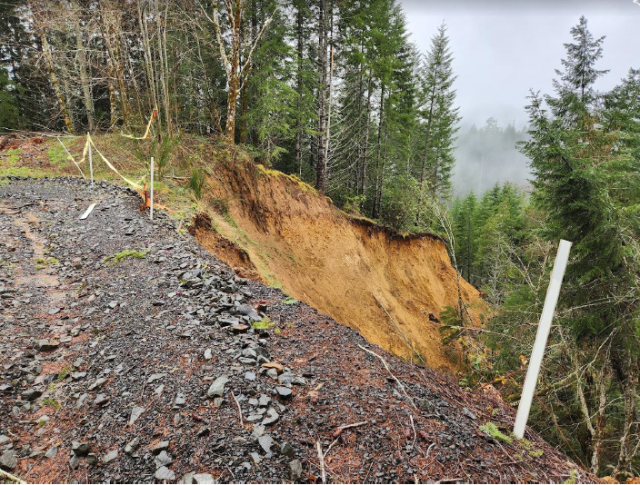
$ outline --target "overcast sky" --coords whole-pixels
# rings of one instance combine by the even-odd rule
[[[590,30],[595,37],[606,36],[603,56],[597,68],[611,70],[598,84],[599,89],[605,90],[614,86],[628,71],[629,67],[640,68],[640,6],[631,0],[400,0],[404,8],[412,40],[424,53],[428,50],[431,38],[442,21],[446,22],[452,50],[455,57],[453,67],[457,76],[457,101],[463,116],[463,126],[473,123],[481,125],[491,116],[496,117],[502,126],[514,121],[519,129],[528,120],[524,108],[529,89],[551,92],[551,82],[565,53],[563,43],[571,42],[570,30],[582,14],[588,18]]]

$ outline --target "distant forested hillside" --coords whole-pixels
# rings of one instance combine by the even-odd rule
[[[472,191],[477,194],[481,194],[490,189],[497,183],[501,184],[511,182],[521,187],[528,186],[531,175],[528,159],[517,149],[516,144],[528,138],[526,127],[518,131],[512,123],[502,128],[494,118],[489,118],[484,126],[478,129],[474,124],[469,130],[460,130],[454,153],[456,163],[452,171],[452,181],[455,194],[462,197]]]

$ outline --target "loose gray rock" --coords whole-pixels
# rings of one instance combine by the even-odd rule
[[[9,450],[5,452],[0,457],[0,467],[8,471],[13,471],[17,466],[17,458],[16,454],[13,450]]]
[[[292,393],[291,389],[281,386],[276,386],[276,391],[280,397],[284,399],[288,399],[292,397]]]
[[[88,390],[91,391],[99,388],[103,386],[107,381],[107,379],[105,378],[99,378],[90,386],[89,386]]]
[[[269,408],[267,412],[267,417],[262,421],[262,425],[267,426],[273,424],[278,421],[279,417],[279,414],[273,408]]]
[[[102,463],[106,464],[112,461],[117,458],[118,454],[118,450],[117,449],[111,451],[101,459]]]
[[[224,395],[225,385],[230,379],[225,375],[219,377],[213,382],[209,388],[207,393],[208,397],[221,397]]]
[[[271,453],[271,447],[273,444],[273,439],[268,435],[263,435],[258,438],[258,441],[263,450],[268,454]]]
[[[132,425],[136,422],[143,412],[145,408],[139,407],[133,407],[128,424]]]
[[[147,380],[147,384],[150,384],[161,379],[161,378],[165,377],[166,374],[162,373],[155,373],[157,374],[152,374]]]
[[[72,442],[72,449],[73,453],[77,456],[86,456],[89,451],[89,444],[86,442],[79,442],[76,441]]]
[[[297,459],[291,461],[289,465],[290,469],[290,471],[291,479],[295,481],[300,479],[302,476],[303,471],[301,462]]]
[[[193,478],[195,474],[194,472],[190,472],[184,475],[179,483],[187,485],[190,485],[194,483],[193,480]]]
[[[477,419],[476,415],[467,408],[465,407],[463,407],[462,412],[464,415],[473,420],[475,420]]]
[[[132,440],[126,445],[124,450],[127,455],[131,455],[138,449],[140,442],[140,441],[139,437],[136,437]]]
[[[167,452],[163,450],[156,457],[154,461],[156,466],[156,468],[160,468],[164,466],[166,466],[172,463],[173,461],[170,455],[167,454]]]
[[[43,351],[50,351],[55,349],[59,347],[60,343],[60,342],[54,340],[46,339],[42,339],[38,341],[36,346],[38,350]]]
[[[163,466],[156,471],[155,475],[154,475],[157,480],[175,480],[175,473],[171,470],[164,466]]]
[[[289,442],[285,442],[281,444],[280,452],[281,454],[288,457],[293,458],[295,454],[295,450]]]
[[[22,393],[23,400],[24,399],[28,401],[33,401],[38,398],[43,394],[43,391],[39,388],[32,388]]]
[[[161,441],[149,449],[151,450],[153,454],[158,454],[162,451],[168,449],[169,445],[169,441]]]
[[[52,446],[47,450],[45,454],[44,453],[45,458],[50,458],[54,457],[57,453],[58,451],[58,447],[56,446]]]
[[[211,484],[215,483],[213,476],[210,474],[202,473],[204,474],[194,474],[193,476],[193,480],[195,484]]]

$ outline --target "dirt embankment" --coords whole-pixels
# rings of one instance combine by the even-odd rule
[[[199,242],[231,266],[243,268],[247,277],[259,275],[262,281],[279,287],[295,298],[305,301],[320,311],[356,329],[370,341],[402,357],[416,361],[422,358],[431,368],[452,369],[454,365],[442,347],[438,320],[443,308],[457,305],[456,275],[442,240],[434,235],[403,236],[360,219],[355,219],[341,212],[326,198],[320,196],[309,186],[292,177],[254,165],[239,162],[234,165],[214,167],[215,175],[208,179],[204,200],[210,209],[214,231],[209,230],[206,218],[193,231]],[[481,303],[478,291],[466,282],[461,280],[462,295],[478,320]]]

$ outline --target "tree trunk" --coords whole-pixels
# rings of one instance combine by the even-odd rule
[[[117,81],[119,100],[119,114],[124,125],[128,127],[130,109],[128,98],[128,91],[124,76],[124,66],[122,62],[121,48],[125,53],[126,59],[126,45],[121,47],[122,21],[120,12],[115,12],[110,8],[104,8],[103,2],[99,2],[100,12],[102,36],[107,49],[109,70],[111,78]],[[137,90],[137,85],[135,76],[131,76],[131,81],[137,94],[136,99],[140,108],[140,96]],[[115,102],[115,98],[110,98],[110,102]],[[117,112],[115,118],[117,118]]]
[[[228,78],[227,117],[225,129],[225,136],[230,144],[235,144],[235,138],[237,103],[239,95],[240,85],[240,57],[242,6],[242,0],[235,0],[233,3],[233,10],[228,14],[232,20],[231,31],[231,47],[230,70]]]
[[[364,90],[364,72],[360,64],[358,95],[358,102],[357,141],[356,139],[357,147],[356,160],[354,172],[354,192],[356,196],[360,195],[360,186],[359,182],[360,168],[362,157],[362,114]],[[360,50],[361,56],[363,52],[363,47],[361,43]]]
[[[330,23],[329,30],[330,34],[329,49],[330,54],[329,67],[329,71],[327,109],[326,133],[325,160],[325,178],[329,179],[331,166],[329,156],[330,152],[331,132],[332,97],[332,84],[333,80],[334,58],[333,33],[333,0],[331,0],[329,12],[330,18]]]
[[[152,96],[152,108],[155,109],[159,107],[159,101],[155,78],[155,71],[153,63],[153,58],[150,43],[150,39],[147,24],[146,17],[143,12],[140,0],[138,2],[138,18],[142,36],[143,48],[148,85]],[[158,115],[157,119],[159,130],[162,130],[161,119]]]
[[[420,179],[419,190],[418,208],[416,216],[416,226],[420,226],[420,221],[424,191],[424,186],[426,175],[426,170],[428,162],[430,147],[431,126],[433,117],[434,101],[435,87],[432,96],[431,103],[427,122],[425,140],[425,149],[422,162]]]
[[[367,158],[369,138],[370,126],[371,99],[372,85],[372,76],[370,71],[367,86],[367,100],[365,114],[366,117],[365,126],[364,145],[362,155],[360,180],[361,188],[360,192],[362,196],[362,199],[360,205],[360,211],[362,212],[364,208],[366,193]]]
[[[616,359],[617,374],[619,378],[623,392],[625,410],[624,413],[624,421],[620,443],[620,447],[618,461],[614,470],[611,476],[615,476],[621,473],[626,473],[631,474],[630,468],[633,460],[640,448],[640,440],[632,440],[632,429],[634,425],[638,426],[637,411],[638,387],[638,363],[629,350],[626,349],[620,353],[624,355]]]
[[[602,367],[596,387],[599,391],[598,409],[595,422],[595,433],[593,437],[593,450],[591,462],[592,473],[597,474],[599,470],[606,422],[607,394],[608,381],[610,372],[609,369],[608,359],[605,359],[602,365]]]
[[[162,74],[162,84],[164,96],[165,118],[168,132],[171,136],[173,132],[173,124],[171,104],[170,93],[170,73],[168,65],[167,42],[167,30],[168,12],[170,3],[168,0],[166,3],[163,21],[162,36],[158,35],[162,40],[162,47],[159,51]],[[158,20],[158,25],[159,33],[160,35],[160,20]]]
[[[71,119],[63,93],[55,73],[53,60],[49,44],[45,34],[41,34],[42,48],[44,56],[46,60],[50,81],[55,92],[61,114],[67,130],[70,134],[75,134],[73,123]]]
[[[379,120],[377,138],[376,159],[375,187],[372,214],[372,218],[375,219],[378,217],[378,202],[380,178],[380,167],[382,143],[382,133],[384,121],[384,115],[385,83],[384,80],[381,84],[381,96]]]
[[[326,137],[326,96],[327,74],[327,0],[321,0],[320,5],[318,27],[319,25],[318,42],[320,80],[318,88],[318,141],[316,171],[316,188],[320,193],[324,193],[326,186],[326,153],[325,149]]]
[[[94,114],[95,112],[90,82],[88,74],[88,63],[86,57],[86,53],[83,42],[82,36],[82,32],[80,24],[80,14],[78,13],[74,24],[76,37],[77,58],[78,62],[81,86],[83,94],[83,98],[89,129],[92,133],[95,129]],[[75,3],[71,3],[72,8],[76,8]]]
[[[297,8],[297,89],[297,106],[296,129],[295,155],[299,169],[299,176],[302,177],[302,167],[303,163],[302,154],[303,123],[302,116],[303,92],[303,77],[302,73],[303,69],[304,42],[303,33],[303,16],[301,3],[298,3]]]

